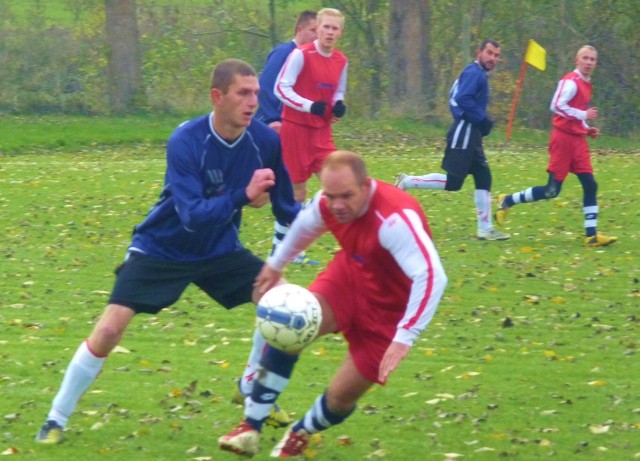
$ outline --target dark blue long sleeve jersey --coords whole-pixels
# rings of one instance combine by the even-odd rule
[[[452,115],[455,120],[464,119],[474,124],[478,123],[487,117],[486,111],[489,99],[489,95],[488,74],[480,65],[476,60],[465,67],[459,77],[454,83],[451,88],[449,102]]]
[[[170,136],[167,146],[167,166],[164,185],[158,202],[152,207],[145,220],[135,227],[130,250],[142,252],[152,257],[183,262],[203,260],[224,254],[242,248],[239,236],[243,207],[249,201],[245,191],[256,169],[269,168],[275,172],[276,184],[269,192],[273,214],[280,223],[290,225],[301,207],[294,199],[292,185],[282,159],[279,136],[265,124],[254,119],[239,138],[230,143],[221,138],[214,130],[212,124],[212,113],[182,123]]]
[[[282,103],[277,97],[274,92],[274,87],[281,69],[290,53],[297,47],[295,41],[291,41],[279,44],[269,53],[264,67],[259,77],[260,92],[258,98],[259,107],[254,117],[263,122],[268,124],[272,122],[281,120],[282,107]]]

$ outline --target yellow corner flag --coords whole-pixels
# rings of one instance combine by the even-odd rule
[[[535,41],[532,39],[530,39],[526,52],[525,57],[525,62],[542,71],[546,70],[546,50]]]

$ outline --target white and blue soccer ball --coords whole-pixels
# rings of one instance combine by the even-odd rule
[[[257,307],[257,327],[266,341],[272,346],[283,351],[290,352],[301,350],[315,339],[319,330],[322,318],[322,312],[320,304],[313,294],[303,287],[293,284],[284,284],[275,287],[265,293],[259,301]]]

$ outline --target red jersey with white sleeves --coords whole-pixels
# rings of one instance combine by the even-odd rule
[[[586,121],[592,90],[592,84],[576,69],[566,75],[560,80],[552,101],[550,108],[554,113],[552,123],[554,127],[566,133],[580,135],[586,135],[589,127]]]
[[[344,99],[346,88],[348,60],[344,54],[335,48],[330,54],[324,54],[317,44],[317,40],[298,47],[290,54],[281,71],[274,88],[274,93],[283,103],[282,121],[287,120],[294,123],[314,127],[320,127],[329,124],[333,117],[331,109],[336,101]],[[317,101],[324,101],[328,105],[324,117],[317,116],[310,113],[311,104]]]
[[[332,264],[339,263],[348,266],[342,269],[351,275],[354,282],[353,291],[363,298],[369,308],[389,312],[397,312],[398,321],[393,340],[410,346],[432,319],[445,288],[447,279],[438,254],[431,239],[427,219],[417,201],[408,194],[386,183],[372,180],[371,196],[364,214],[352,222],[345,224],[338,222],[329,211],[325,197],[321,190],[309,205],[302,210],[290,228],[286,237],[273,256],[269,258],[269,265],[278,271],[317,237],[328,231],[334,235],[341,247]]]

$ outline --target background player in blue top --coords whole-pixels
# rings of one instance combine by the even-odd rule
[[[490,192],[492,183],[491,172],[483,149],[482,138],[490,133],[494,123],[486,112],[489,98],[488,72],[495,67],[500,56],[500,46],[495,40],[484,40],[477,52],[476,60],[468,64],[452,86],[449,97],[449,105],[454,121],[447,133],[447,145],[441,166],[448,174],[434,173],[421,176],[411,176],[401,172],[396,178],[396,186],[405,190],[411,188],[457,191],[461,189],[467,175],[472,174],[475,184],[474,199],[477,211],[477,237],[483,240],[506,240],[511,236],[496,229],[492,225],[491,200]]]
[[[298,17],[295,27],[295,34],[293,39],[287,42],[280,44],[273,48],[268,56],[264,67],[259,78],[259,82],[261,90],[258,97],[259,106],[254,117],[265,123],[278,132],[280,131],[281,124],[282,102],[275,96],[274,89],[276,81],[282,67],[290,53],[297,47],[313,41],[317,38],[316,31],[316,12],[305,10]]]
[[[258,98],[259,107],[254,117],[267,124],[280,134],[283,104],[274,92],[276,81],[281,69],[290,53],[297,47],[313,41],[317,38],[316,29],[316,11],[304,10],[298,17],[296,22],[294,39],[276,46],[269,54],[264,68],[260,74],[259,81],[261,89]],[[247,381],[252,375],[255,370],[247,370],[240,383],[240,392],[234,396],[234,400],[241,404],[244,400],[243,388],[245,393],[249,392]],[[273,240],[274,248],[283,239],[287,229],[286,225],[275,220],[274,225],[274,235]],[[317,261],[307,258],[303,251],[293,263],[316,265]]]
[[[257,299],[252,285],[264,262],[244,248],[239,239],[242,209],[244,205],[259,207],[271,201],[273,213],[280,222],[291,223],[301,207],[294,199],[292,185],[282,160],[279,137],[272,129],[252,118],[257,105],[259,86],[256,73],[250,65],[240,60],[230,59],[219,63],[212,72],[210,97],[214,107],[213,112],[181,124],[172,134],[167,145],[167,166],[164,186],[159,200],[152,208],[144,221],[135,228],[125,261],[117,270],[116,281],[106,309],[89,337],[80,345],[66,370],[61,386],[53,401],[47,420],[36,436],[36,441],[44,443],[60,443],[63,431],[80,398],[100,373],[107,356],[119,342],[133,317],[140,312],[154,314],[176,302],[189,284],[193,283],[227,309]],[[262,351],[265,344],[263,339],[254,345],[255,350]],[[259,358],[260,352],[253,352],[252,356]]]

